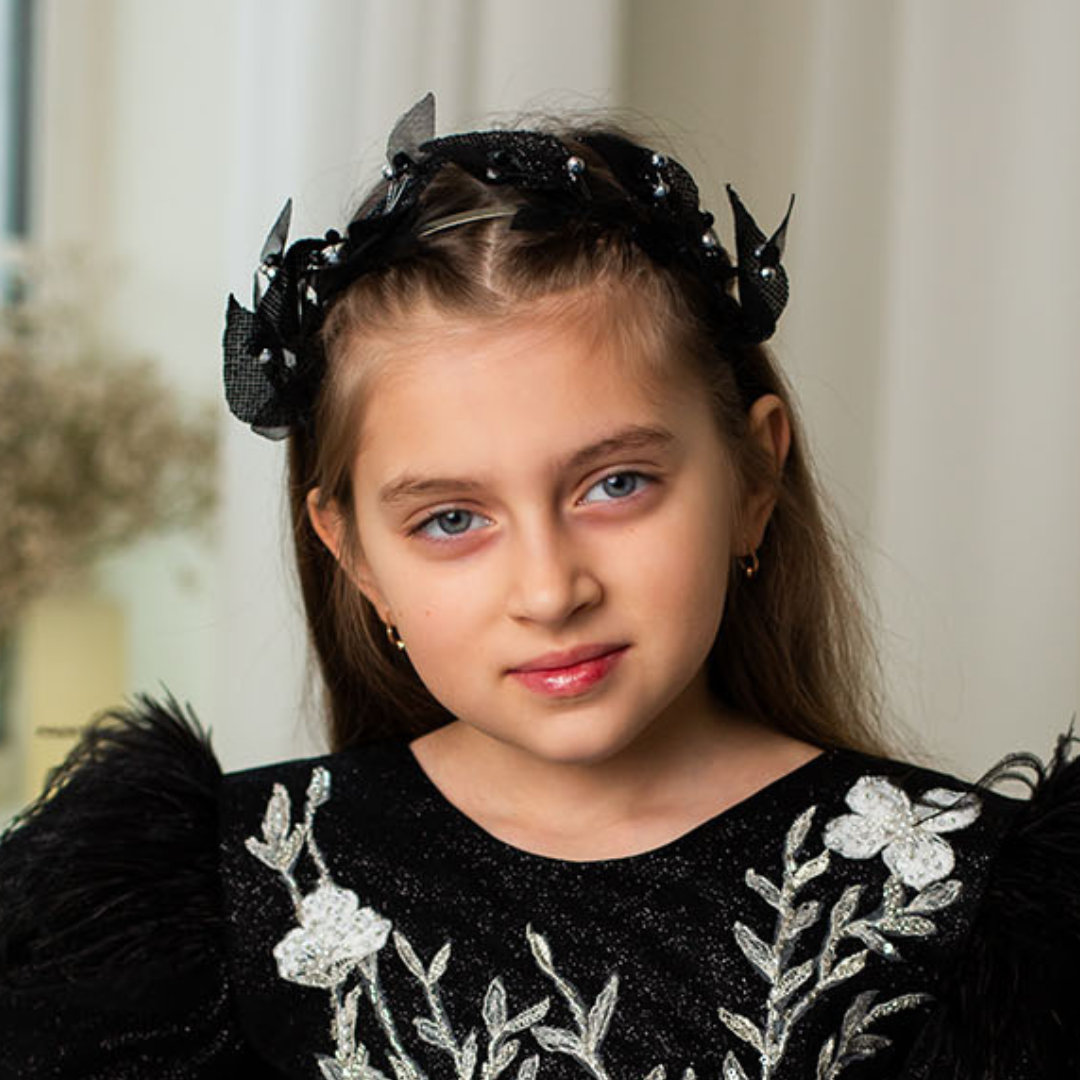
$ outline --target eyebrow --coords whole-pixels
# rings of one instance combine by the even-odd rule
[[[676,436],[666,428],[648,425],[629,425],[572,453],[558,463],[560,471],[577,471],[597,460],[615,453],[633,450],[664,449],[677,442]],[[383,486],[379,493],[379,504],[390,507],[413,498],[460,491],[479,491],[484,484],[472,479],[445,477],[426,477],[405,473]]]

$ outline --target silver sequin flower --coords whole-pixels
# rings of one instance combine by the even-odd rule
[[[899,788],[882,776],[863,776],[853,785],[846,797],[847,805],[855,812],[829,820],[824,832],[824,846],[849,859],[869,859],[880,853],[886,866],[906,885],[920,889],[949,875],[955,865],[951,845],[939,835],[969,826],[980,814],[980,802],[974,795],[938,788],[928,791],[915,803]]]
[[[360,908],[357,894],[325,881],[302,899],[298,913],[301,926],[290,931],[273,949],[279,973],[284,979],[304,985],[329,989],[339,985],[360,962],[383,947],[390,933],[391,923],[369,907]]]

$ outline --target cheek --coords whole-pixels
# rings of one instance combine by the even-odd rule
[[[727,586],[727,539],[722,534],[695,521],[688,523],[679,531],[677,540],[658,545],[653,555],[649,575],[649,602],[657,613],[682,622],[687,633],[692,634],[701,627],[715,627],[719,622]]]
[[[721,618],[726,597],[731,546],[730,521],[717,499],[715,481],[707,478],[691,489],[676,516],[654,545],[649,569],[650,593],[649,599],[655,611],[680,625],[683,637],[706,638],[711,643]]]
[[[448,667],[460,669],[462,658],[478,647],[487,612],[480,584],[466,574],[448,574],[445,564],[436,564],[428,573],[421,562],[411,561],[403,572],[388,579],[390,595],[402,619],[399,625],[417,671],[426,677],[430,669],[433,678],[438,679],[436,669]]]

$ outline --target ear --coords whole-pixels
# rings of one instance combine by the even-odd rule
[[[749,434],[771,458],[774,466],[774,475],[779,479],[790,448],[791,436],[790,420],[784,402],[775,394],[765,394],[754,401],[749,412]],[[743,536],[736,542],[736,554],[749,554],[760,546],[776,500],[776,493],[770,486],[748,493],[744,507],[743,524]]]
[[[320,488],[314,488],[306,495],[306,510],[313,529],[347,575],[376,608],[385,623],[392,622],[389,606],[377,585],[372,571],[357,541],[355,551],[350,553],[346,532],[353,524],[334,499],[323,504],[320,498]]]

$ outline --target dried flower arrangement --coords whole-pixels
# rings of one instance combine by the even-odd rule
[[[208,521],[215,499],[216,429],[212,409],[185,408],[151,360],[107,353],[94,338],[84,295],[69,301],[49,285],[48,268],[25,258],[4,276],[5,301],[0,310],[0,639],[26,602],[103,555],[148,534],[175,527],[188,527]]]

